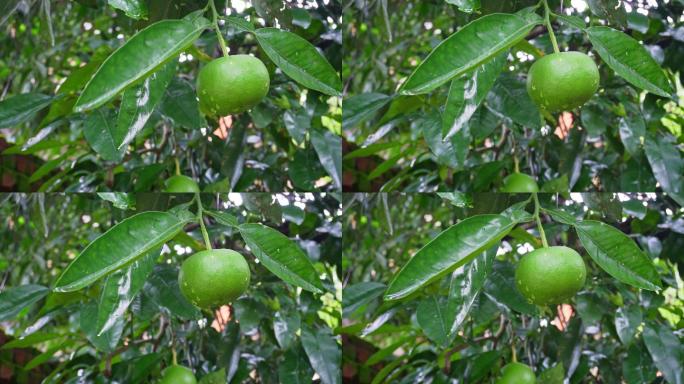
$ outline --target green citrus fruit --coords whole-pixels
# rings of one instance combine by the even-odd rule
[[[514,362],[506,365],[502,370],[502,375],[500,379],[495,383],[499,384],[535,384],[536,380],[535,375],[532,369],[527,365],[520,363]]]
[[[175,175],[166,180],[165,185],[165,192],[172,193],[196,193],[201,191],[197,183],[191,178],[187,176],[181,175]]]
[[[250,279],[250,272],[248,264],[241,254],[232,250],[224,249],[216,249],[198,252],[183,262],[179,275],[179,285],[182,293],[191,303],[200,308],[211,309],[234,301],[247,289]]]
[[[517,193],[538,192],[539,189],[535,180],[532,176],[522,173],[512,173],[504,179],[504,184],[500,191],[504,192],[513,193]]]
[[[205,114],[213,116],[225,116],[242,112],[248,110],[260,102],[268,93],[270,81],[268,71],[262,61],[250,55],[234,55],[213,60],[201,69],[198,76],[197,91],[200,107]]]
[[[160,384],[197,384],[197,381],[191,369],[186,367],[177,365],[173,365],[165,369],[162,375],[161,379]]]
[[[530,68],[527,79],[527,90],[532,100],[540,107],[550,112],[565,111],[581,106],[593,96],[598,89],[599,81],[599,71],[593,60],[585,54],[580,52],[562,52],[547,55],[536,61]]]
[[[539,305],[559,304],[573,296],[583,287],[586,277],[586,268],[582,257],[573,249],[563,246],[556,246],[537,249],[523,256],[517,266],[515,274],[516,285],[518,289],[529,302]]]

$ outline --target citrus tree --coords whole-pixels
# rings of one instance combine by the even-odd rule
[[[7,0],[0,8],[0,191],[165,191],[165,181],[174,175],[192,178],[204,192],[248,191],[329,191],[341,189],[341,68],[341,6],[336,0],[302,2],[270,0],[243,1],[203,0],[162,1],[158,0],[58,0]]]
[[[135,383],[147,382],[178,383],[307,382],[340,383],[340,343],[331,331],[341,323],[341,284],[337,273],[341,248],[340,201],[332,195],[267,194],[193,195],[104,193],[73,195],[12,194],[3,196],[0,206],[3,220],[0,229],[0,326],[2,379],[13,383],[104,382]]]
[[[567,197],[553,194],[484,194],[466,195],[445,193],[440,196],[420,194],[345,195],[343,266],[343,326],[337,331],[343,335],[343,380],[364,383],[464,382],[473,383],[682,383],[684,368],[684,282],[681,278],[684,210],[668,196],[656,194],[573,194]]]
[[[437,1],[399,1],[353,2],[345,9],[343,77],[345,84],[343,120],[344,141],[344,187],[361,191],[485,191],[530,192],[529,182],[513,189],[504,178],[529,179],[545,192],[582,191],[666,191],[681,204],[684,200],[684,170],[680,73],[682,69],[684,41],[681,36],[683,3],[679,1],[658,2],[603,0],[578,1],[544,0],[495,1],[491,0]]]

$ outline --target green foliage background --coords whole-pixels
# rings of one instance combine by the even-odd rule
[[[343,78],[345,83],[344,120],[344,158],[345,188],[355,191],[458,191],[487,192],[500,188],[503,177],[515,170],[513,154],[518,157],[521,171],[535,176],[543,190],[550,192],[579,191],[622,191],[643,192],[661,190],[674,194],[681,204],[684,187],[684,158],[682,154],[683,124],[681,74],[683,69],[684,41],[681,36],[683,3],[679,1],[659,2],[598,0],[585,2],[585,9],[572,8],[570,1],[549,1],[552,12],[569,17],[552,22],[561,50],[574,50],[592,54],[599,64],[601,79],[599,91],[586,105],[564,120],[572,128],[556,136],[559,114],[541,116],[525,90],[526,74],[535,58],[553,52],[548,33],[543,25],[538,25],[521,41],[512,46],[502,66],[503,70],[459,135],[443,142],[440,122],[444,115],[449,82],[428,93],[415,96],[400,96],[398,89],[436,46],[469,23],[497,12],[520,14],[525,8],[537,5],[538,1],[504,1],[482,0],[450,1],[353,1],[345,8]],[[572,22],[589,26],[607,25],[623,32],[640,42],[660,66],[677,91],[673,99],[643,92],[620,77],[600,57],[584,32],[573,26]],[[464,42],[450,53],[453,58],[483,49],[477,42]],[[497,24],[481,26],[482,33],[496,32]],[[494,33],[484,41],[499,41]],[[459,78],[470,79],[472,71]],[[541,6],[536,13],[543,15]]]
[[[498,194],[454,195],[404,194],[346,194],[344,203],[343,248],[344,293],[342,326],[344,381],[364,383],[412,383],[418,381],[443,383],[464,380],[470,383],[492,383],[500,374],[500,369],[516,355],[518,360],[533,367],[539,383],[563,383],[564,378],[573,383],[677,383],[682,381],[684,346],[684,282],[680,275],[684,262],[680,251],[684,236],[684,211],[668,197],[652,194],[576,194],[564,197],[548,194],[540,195],[542,207],[558,209],[579,220],[597,220],[617,228],[634,240],[656,268],[664,288],[661,292],[640,290],[620,282],[600,268],[589,256],[571,227],[546,215],[542,218],[549,245],[565,245],[579,251],[588,267],[587,281],[583,289],[565,305],[563,315],[554,307],[547,313],[528,303],[515,289],[514,268],[522,254],[542,246],[535,222],[517,225],[500,244],[487,252],[497,253],[484,282],[475,277],[487,269],[473,261],[400,300],[383,302],[382,296],[393,277],[424,246],[453,224],[476,215],[500,213],[530,195]],[[449,308],[450,300],[457,300],[456,307],[462,322],[454,339],[449,342],[439,320]],[[450,284],[455,284],[456,296],[449,296]],[[460,301],[473,297],[471,308]],[[663,373],[664,378],[656,378],[656,371]],[[465,244],[450,244],[453,249]]]
[[[239,222],[261,222],[274,228],[293,240],[313,263],[326,292],[315,294],[284,283],[260,264],[233,228],[210,218],[208,228],[213,246],[237,250],[244,255],[251,269],[252,279],[247,292],[220,316],[194,308],[180,293],[177,281],[178,267],[189,255],[204,248],[199,226],[193,223],[167,243],[140,292],[120,318],[112,318],[121,333],[106,331],[100,337],[88,322],[93,320],[105,279],[101,279],[87,288],[69,293],[51,292],[37,301],[23,301],[15,306],[22,311],[7,318],[11,290],[30,284],[51,287],[64,269],[86,246],[114,224],[133,214],[149,210],[163,211],[189,201],[191,196],[152,194],[116,194],[29,195],[0,194],[0,273],[3,289],[0,311],[4,344],[0,349],[0,365],[15,383],[27,383],[39,378],[44,383],[68,382],[74,380],[91,383],[118,382],[151,382],[158,378],[162,369],[171,364],[173,347],[177,351],[178,363],[193,368],[198,379],[223,369],[224,382],[310,382],[316,371],[327,383],[337,383],[335,375],[339,375],[339,345],[331,330],[340,325],[341,283],[338,276],[341,247],[340,202],[336,197],[324,194],[312,196],[256,194],[204,196],[204,205],[236,217]],[[124,278],[119,293],[129,289]]]

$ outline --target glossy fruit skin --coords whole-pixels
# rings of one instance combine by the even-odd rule
[[[197,183],[191,178],[187,176],[183,175],[175,175],[166,180],[165,185],[165,192],[170,193],[199,193],[200,189]]]
[[[530,367],[526,365],[521,363],[514,362],[506,365],[502,370],[502,374],[501,379],[497,380],[496,384],[536,384],[536,379],[535,375],[533,371]]]
[[[197,91],[200,107],[203,113],[212,116],[225,116],[240,113],[248,110],[260,102],[268,93],[270,81],[268,70],[261,60],[249,55],[234,55],[223,57],[213,60],[201,69],[198,76]]]
[[[206,309],[212,309],[232,302],[245,292],[249,285],[250,279],[250,272],[248,264],[241,254],[232,250],[222,249],[201,251],[191,256],[182,263],[178,279],[181,292],[195,306]]]
[[[515,193],[525,193],[538,192],[539,190],[538,186],[535,179],[531,176],[523,173],[512,173],[504,179],[504,184],[501,190],[502,192]]]
[[[191,369],[186,367],[177,365],[173,365],[165,369],[160,380],[159,384],[197,384],[197,381]]]
[[[563,246],[554,246],[546,248],[539,248],[523,256],[517,266],[515,273],[516,287],[530,303],[542,306],[546,305],[559,304],[575,295],[584,285],[586,278],[586,266],[581,256],[573,249]]]
[[[586,54],[579,52],[562,52],[547,55],[536,61],[529,70],[527,80],[527,91],[533,101],[541,108],[550,112],[567,111],[583,105],[587,101],[596,93],[599,85],[599,71],[594,61]]]

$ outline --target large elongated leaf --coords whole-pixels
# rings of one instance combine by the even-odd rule
[[[199,18],[192,22],[185,20],[163,20],[153,24],[139,32],[107,58],[85,87],[74,108],[76,112],[81,112],[96,108],[107,102],[127,87],[144,78],[192,44],[209,24],[208,20]]]
[[[196,319],[201,316],[201,312],[186,299],[181,292],[178,282],[178,269],[170,265],[160,264],[155,267],[153,272],[146,281],[143,289],[145,294],[158,306],[166,309],[173,315],[183,320]]]
[[[342,83],[336,71],[323,55],[312,45],[308,41],[293,33],[276,28],[262,28],[256,30],[255,35],[261,47],[273,62],[288,76],[308,88],[313,89],[328,95],[339,96],[342,88]]]
[[[516,223],[505,217],[498,214],[472,216],[452,226],[444,231],[418,251],[398,273],[391,282],[384,296],[386,300],[393,300],[403,298],[424,286],[448,273],[459,266],[466,263],[502,239],[513,227]]]
[[[658,290],[661,286],[658,274],[650,259],[643,253],[632,239],[617,229],[607,224],[596,221],[586,220],[574,224],[580,240],[592,259],[603,269],[612,276],[621,281],[641,289]]]
[[[147,252],[161,245],[175,236],[183,227],[187,221],[165,212],[148,211],[132,216],[124,220],[110,229],[87,246],[76,259],[69,264],[57,281],[54,289],[58,292],[67,292],[79,290],[110,273],[136,260]]]
[[[489,109],[497,114],[502,118],[508,118],[521,125],[529,127],[541,127],[541,119],[537,108],[529,96],[524,82],[520,79],[508,73],[500,76],[487,97]]]
[[[512,14],[489,14],[471,22],[439,44],[416,69],[402,86],[400,90],[401,94],[417,94],[426,93],[457,76],[461,75],[482,64],[501,52],[509,48],[527,35],[541,20],[538,16],[533,14],[528,17],[524,17]]]
[[[239,230],[243,238],[254,254],[267,269],[286,282],[310,291],[318,293],[323,292],[324,289],[312,264],[304,252],[297,244],[275,229],[259,224],[244,224],[239,226]]]
[[[49,105],[53,101],[53,97],[37,93],[27,93],[10,97],[0,102],[0,128],[10,128],[25,122],[32,118],[35,114]]]
[[[341,383],[340,367],[341,357],[341,351],[339,346],[329,329],[325,328],[314,330],[304,324],[301,334],[302,344],[312,366],[320,377],[323,384],[334,384]]]
[[[670,83],[660,67],[647,51],[638,41],[619,31],[605,26],[595,26],[587,29],[587,34],[594,48],[599,54],[605,63],[619,75],[635,86],[664,97],[671,97],[673,90]]]
[[[681,205],[684,205],[684,160],[681,155],[680,151],[671,137],[656,136],[652,134],[647,134],[644,146],[647,158],[655,177],[664,191],[671,195],[671,197]]]
[[[661,371],[667,382],[674,384],[680,384],[684,383],[684,349],[678,338],[666,325],[660,324],[648,324],[645,328],[643,334],[643,338],[648,350],[652,357],[655,365]]]
[[[138,86],[129,88],[124,91],[116,124],[118,132],[126,132],[125,136],[121,142],[116,143],[117,148],[121,148],[131,142],[135,137],[144,127],[158,103],[161,101],[165,91],[176,71],[176,61],[170,61],[158,71],[147,77],[143,83]]]
[[[501,72],[506,61],[507,52],[503,52],[491,60],[479,66],[470,74],[465,77],[452,80],[447,100],[442,118],[442,133],[445,139],[447,139],[455,135],[464,128],[478,107],[485,98]]]
[[[48,294],[49,290],[48,288],[40,285],[24,285],[16,287],[8,288],[0,293],[0,321],[8,320],[14,317],[24,308],[36,302]]]
[[[632,306],[619,307],[615,315],[615,328],[620,340],[624,345],[628,345],[632,340],[638,327],[639,327],[642,321],[642,312],[636,305],[630,305]]]
[[[128,266],[107,277],[105,284],[101,292],[98,307],[96,330],[98,336],[112,328],[115,324],[118,318],[122,318],[134,298],[143,287],[147,278],[152,271],[156,261],[160,254],[162,248],[157,248],[148,252],[141,258],[132,263]]]

